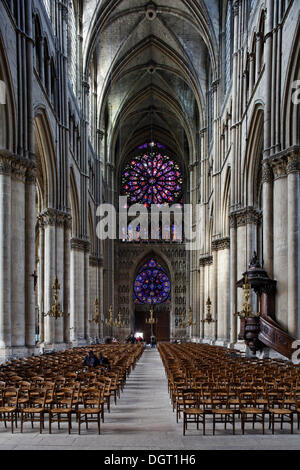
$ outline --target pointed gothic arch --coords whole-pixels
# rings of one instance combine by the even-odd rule
[[[8,150],[12,152],[16,152],[16,138],[17,134],[16,129],[16,107],[11,74],[8,60],[5,49],[4,43],[0,32],[0,150],[3,149]]]
[[[43,193],[42,209],[51,208],[56,208],[58,182],[57,173],[56,154],[54,144],[54,138],[50,123],[48,118],[47,113],[43,107],[38,107],[35,111],[34,127],[35,143],[35,153],[37,157],[37,175],[38,183]]]

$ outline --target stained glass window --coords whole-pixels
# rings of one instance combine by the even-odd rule
[[[144,204],[147,208],[152,204],[160,205],[165,204],[172,204],[180,201],[182,194],[182,188],[183,182],[182,173],[178,164],[167,155],[165,154],[163,144],[144,144],[138,148],[143,151],[133,158],[126,164],[122,174],[122,190],[123,194],[128,196],[129,203],[133,204],[137,203]]]
[[[158,262],[153,257],[142,267],[137,276],[134,285],[134,296],[137,303],[157,304],[166,302],[170,295],[170,282],[168,277]]]

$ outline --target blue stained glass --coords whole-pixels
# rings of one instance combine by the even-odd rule
[[[168,277],[157,261],[153,258],[145,264],[141,269],[135,280],[134,287],[135,300],[138,303],[156,304],[166,302],[170,295],[170,282]]]

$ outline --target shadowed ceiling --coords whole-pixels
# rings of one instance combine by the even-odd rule
[[[195,136],[200,129],[205,126],[205,113],[209,76],[216,78],[216,38],[219,33],[218,1],[205,1],[159,0],[155,3],[138,0],[127,0],[99,2],[89,0],[84,7],[84,50],[86,75],[90,77],[98,98],[99,127],[106,130],[111,147],[111,160],[117,164],[134,148],[145,141],[156,140],[162,142],[188,162],[196,149]]]

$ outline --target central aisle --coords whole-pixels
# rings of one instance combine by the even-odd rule
[[[90,429],[86,431],[83,425],[82,434],[78,435],[77,423],[74,423],[71,435],[66,434],[66,428],[59,430],[55,427],[51,436],[47,432],[41,435],[28,427],[22,435],[19,429],[12,435],[3,430],[0,434],[0,449],[55,450],[148,450],[221,449],[300,449],[299,435],[267,435],[263,436],[259,433],[253,434],[249,431],[243,437],[238,426],[236,436],[231,436],[231,430],[220,430],[220,435],[212,436],[211,424],[207,424],[207,436],[202,436],[202,430],[190,429],[184,438],[182,434],[182,420],[177,424],[168,395],[167,380],[162,362],[159,353],[156,349],[150,350],[146,349],[128,378],[123,392],[116,406],[112,402],[111,413],[105,413],[105,423],[101,423],[101,436],[97,434],[95,425],[90,425]]]

